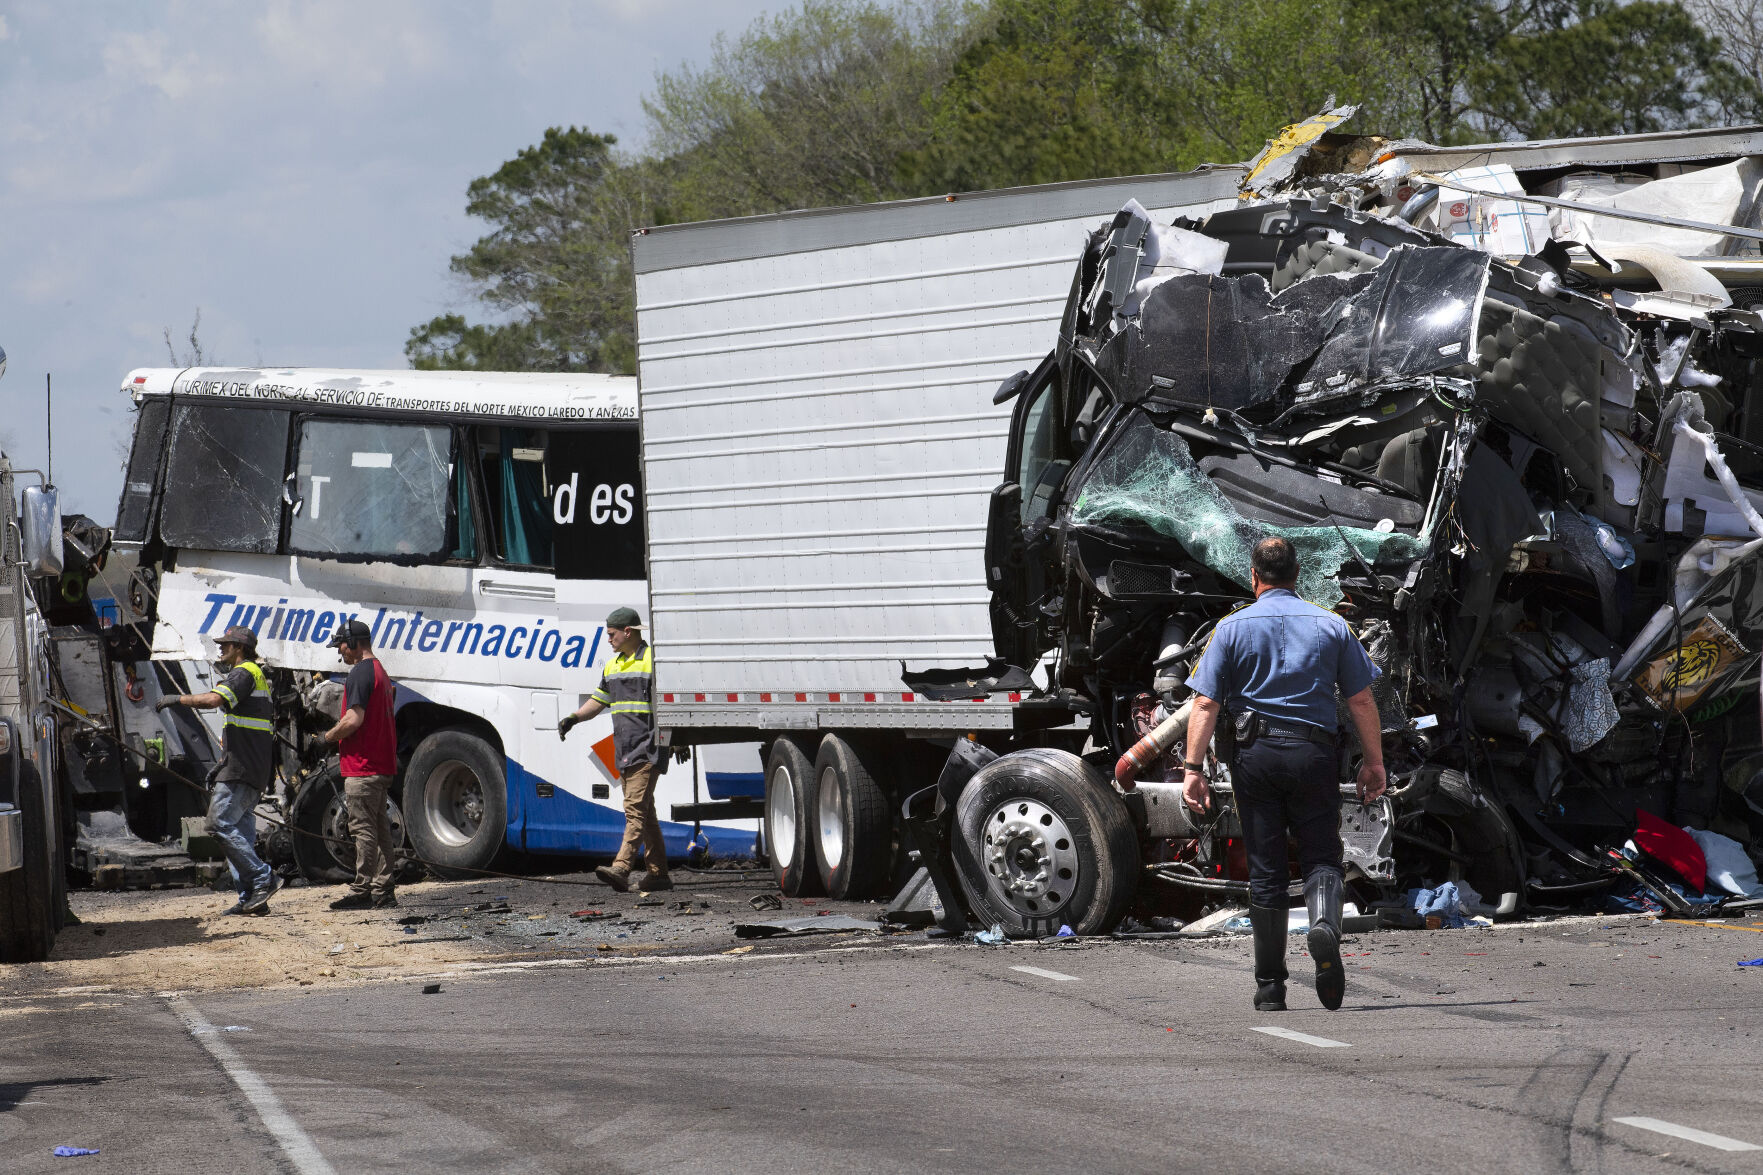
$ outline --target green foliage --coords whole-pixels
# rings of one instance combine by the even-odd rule
[[[1337,99],[1361,106],[1351,128],[1454,145],[1497,138],[1619,134],[1763,118],[1763,0],[1636,0],[809,0],[754,23],[735,39],[719,38],[707,65],[660,74],[646,103],[652,146],[641,158],[618,154],[612,136],[560,127],[469,188],[467,209],[492,230],[451,263],[497,319],[480,325],[450,313],[412,330],[405,350],[414,367],[634,371],[634,293],[627,234],[641,225],[1184,168],[1251,158],[1270,136]]]
[[[1466,82],[1474,107],[1492,129],[1529,138],[1631,134],[1679,128],[1717,119],[1720,102],[1740,83],[1737,73],[1719,60],[1719,42],[1705,32],[1679,3],[1654,0],[1534,0],[1495,16],[1507,24],[1491,55],[1469,71]]]
[[[547,129],[541,144],[525,149],[491,175],[473,180],[468,189],[467,212],[492,224],[493,230],[451,261],[453,271],[470,280],[481,300],[512,318],[507,324],[467,326],[460,315],[443,315],[413,330],[405,348],[412,365],[421,368],[496,368],[520,370],[634,372],[633,295],[626,235],[631,226],[652,222],[655,168],[614,155],[615,137],[573,127]]]
[[[940,90],[967,37],[968,21],[976,10],[965,4],[908,2],[889,5],[870,0],[807,0],[800,9],[756,20],[736,42],[718,36],[708,66],[662,74],[645,106],[656,151],[680,165],[674,197],[691,218],[738,215],[886,199],[903,193],[897,175],[901,157],[923,140],[929,118],[925,97]]]

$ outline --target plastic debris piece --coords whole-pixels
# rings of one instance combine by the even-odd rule
[[[749,900],[749,905],[756,911],[767,911],[781,909],[783,905],[781,898],[776,895],[768,893],[753,895]]]
[[[1062,938],[1075,937],[1074,933],[1068,925],[1062,924],[1059,929],[1055,937]]]
[[[418,932],[414,926],[407,926],[403,928],[403,933],[410,935],[414,935]]]
[[[1000,945],[1005,943],[1007,939],[1000,924],[993,924],[989,930],[975,932],[973,937],[975,942],[986,945]]]
[[[1758,958],[1745,961],[1740,961],[1737,965],[1747,967],[1763,967],[1763,958]]]
[[[422,989],[422,994],[439,994],[442,989],[441,983],[433,983],[425,985]]]
[[[57,1157],[74,1157],[96,1155],[101,1152],[98,1148],[86,1148],[61,1145],[53,1148],[52,1154]]]
[[[818,915],[757,923],[737,923],[733,928],[737,938],[756,938],[850,931],[880,931],[879,923],[841,915]]]

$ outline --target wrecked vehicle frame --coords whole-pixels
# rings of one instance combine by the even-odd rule
[[[1247,871],[1231,795],[1228,745],[1206,767],[1220,804],[1202,821],[1182,805],[1179,763],[1191,695],[1184,683],[1216,621],[1249,599],[1249,551],[1261,536],[1284,534],[1300,552],[1299,595],[1344,615],[1372,654],[1391,792],[1368,806],[1342,785],[1348,888],[1363,909],[1448,880],[1468,884],[1490,917],[1603,902],[1611,888],[1636,884],[1668,910],[1689,908],[1659,873],[1606,855],[1633,833],[1637,808],[1755,845],[1763,828],[1763,741],[1755,697],[1763,621],[1763,523],[1742,482],[1762,485],[1763,392],[1752,383],[1763,318],[1712,297],[1667,289],[1612,294],[1562,242],[1511,262],[1407,222],[1414,191],[1399,172],[1303,177],[1275,196],[1166,226],[1132,203],[1085,242],[1052,353],[999,387],[997,402],[1015,401],[1005,479],[992,496],[986,559],[997,661],[968,675],[968,692],[983,692],[1004,665],[1045,669],[1032,704],[1073,720],[1001,745],[958,744],[937,785],[908,797],[902,814],[955,930],[973,920],[1017,936],[1106,932],[1130,912],[1183,915],[1245,898]],[[907,673],[912,688],[959,697],[964,686]],[[1351,780],[1358,752],[1342,734],[1338,779]]]

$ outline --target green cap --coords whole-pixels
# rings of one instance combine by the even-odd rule
[[[641,627],[640,617],[636,610],[628,607],[621,607],[611,611],[606,620],[606,626],[611,627],[630,628]]]

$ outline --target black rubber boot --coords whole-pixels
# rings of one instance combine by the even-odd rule
[[[1316,968],[1316,992],[1323,1006],[1331,1011],[1339,1009],[1344,999],[1345,979],[1340,953],[1341,923],[1344,892],[1343,874],[1333,869],[1319,868],[1306,877],[1305,897],[1309,915],[1308,947]]]
[[[1284,959],[1288,926],[1287,912],[1283,909],[1261,907],[1250,904],[1250,918],[1253,932],[1256,990],[1254,1006],[1257,1011],[1286,1011],[1285,988],[1288,972]]]

